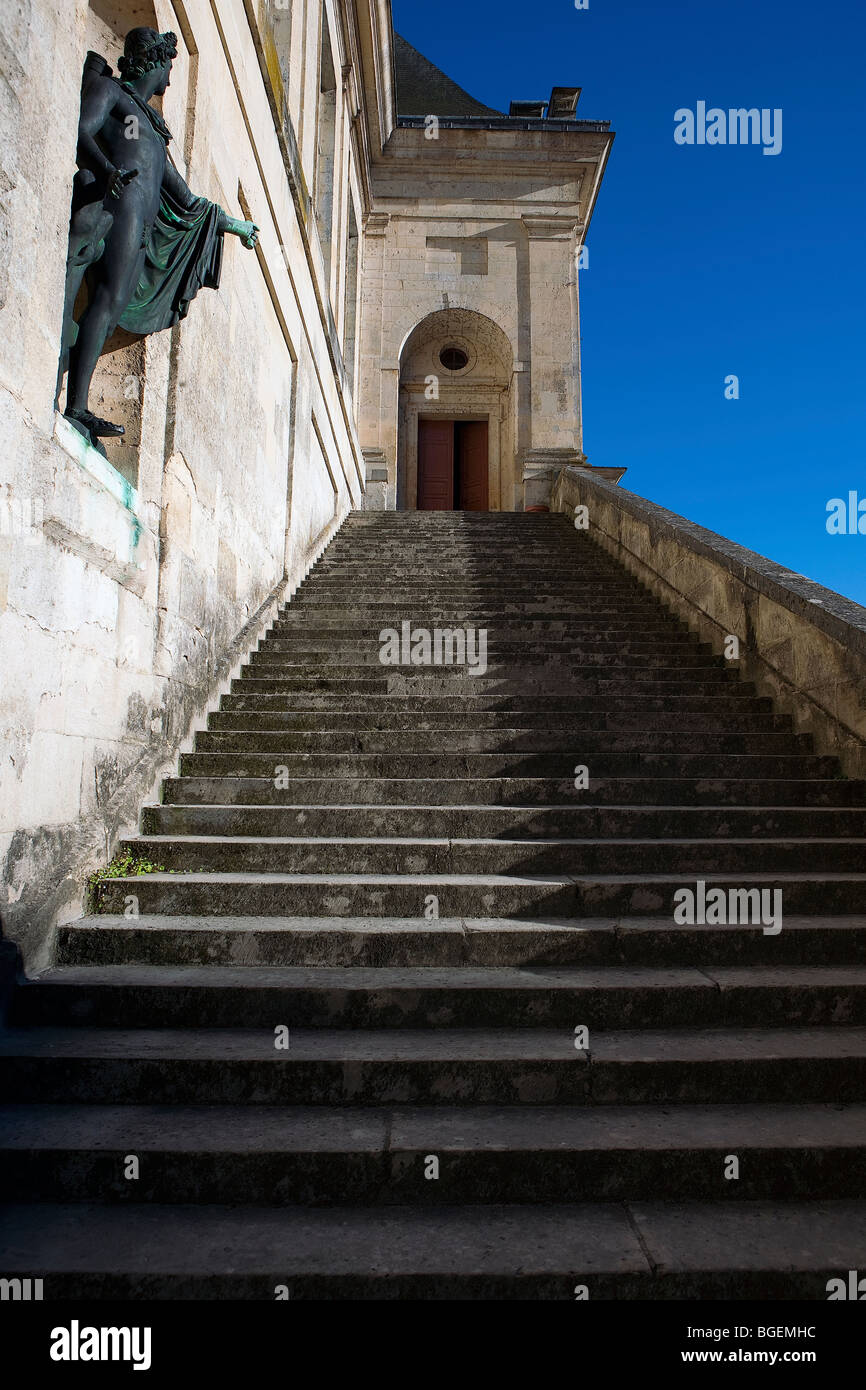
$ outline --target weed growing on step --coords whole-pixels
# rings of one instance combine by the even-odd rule
[[[86,880],[87,892],[87,911],[92,912],[96,911],[98,886],[103,882],[118,879],[143,876],[149,874],[166,872],[165,867],[154,863],[145,858],[138,858],[128,852],[116,855],[109,865],[90,874]]]

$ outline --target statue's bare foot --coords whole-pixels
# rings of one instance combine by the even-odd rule
[[[125,428],[96,416],[89,411],[71,408],[66,410],[65,414],[67,418],[82,425],[94,438],[105,437],[120,437],[125,435]]]

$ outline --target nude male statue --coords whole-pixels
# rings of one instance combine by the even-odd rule
[[[68,361],[66,418],[96,447],[99,438],[122,436],[124,427],[95,416],[87,407],[92,377],[105,342],[118,326],[143,336],[179,323],[200,287],[219,287],[224,234],[236,234],[247,248],[255,249],[260,231],[252,222],[233,219],[216,205],[194,195],[169,160],[167,152],[171,134],[150,100],[166,92],[177,51],[177,36],[143,27],[132,30],[127,36],[118,79],[100,56],[92,53],[85,64],[68,259],[62,359],[58,387]],[[86,273],[90,292],[89,303],[78,324],[73,321],[74,301]]]

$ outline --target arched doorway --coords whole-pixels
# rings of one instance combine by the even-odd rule
[[[505,499],[511,479],[513,457],[511,413],[513,354],[510,342],[501,328],[486,316],[467,309],[445,309],[426,317],[410,334],[401,353],[398,455],[398,508],[408,510],[498,510],[511,504]]]

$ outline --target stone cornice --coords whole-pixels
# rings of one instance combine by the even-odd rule
[[[580,232],[582,225],[580,219],[573,216],[565,217],[553,217],[531,214],[525,214],[520,218],[530,240],[546,240],[567,241]]]
[[[390,214],[386,212],[374,212],[368,214],[364,224],[364,232],[366,237],[385,237],[390,221]]]

